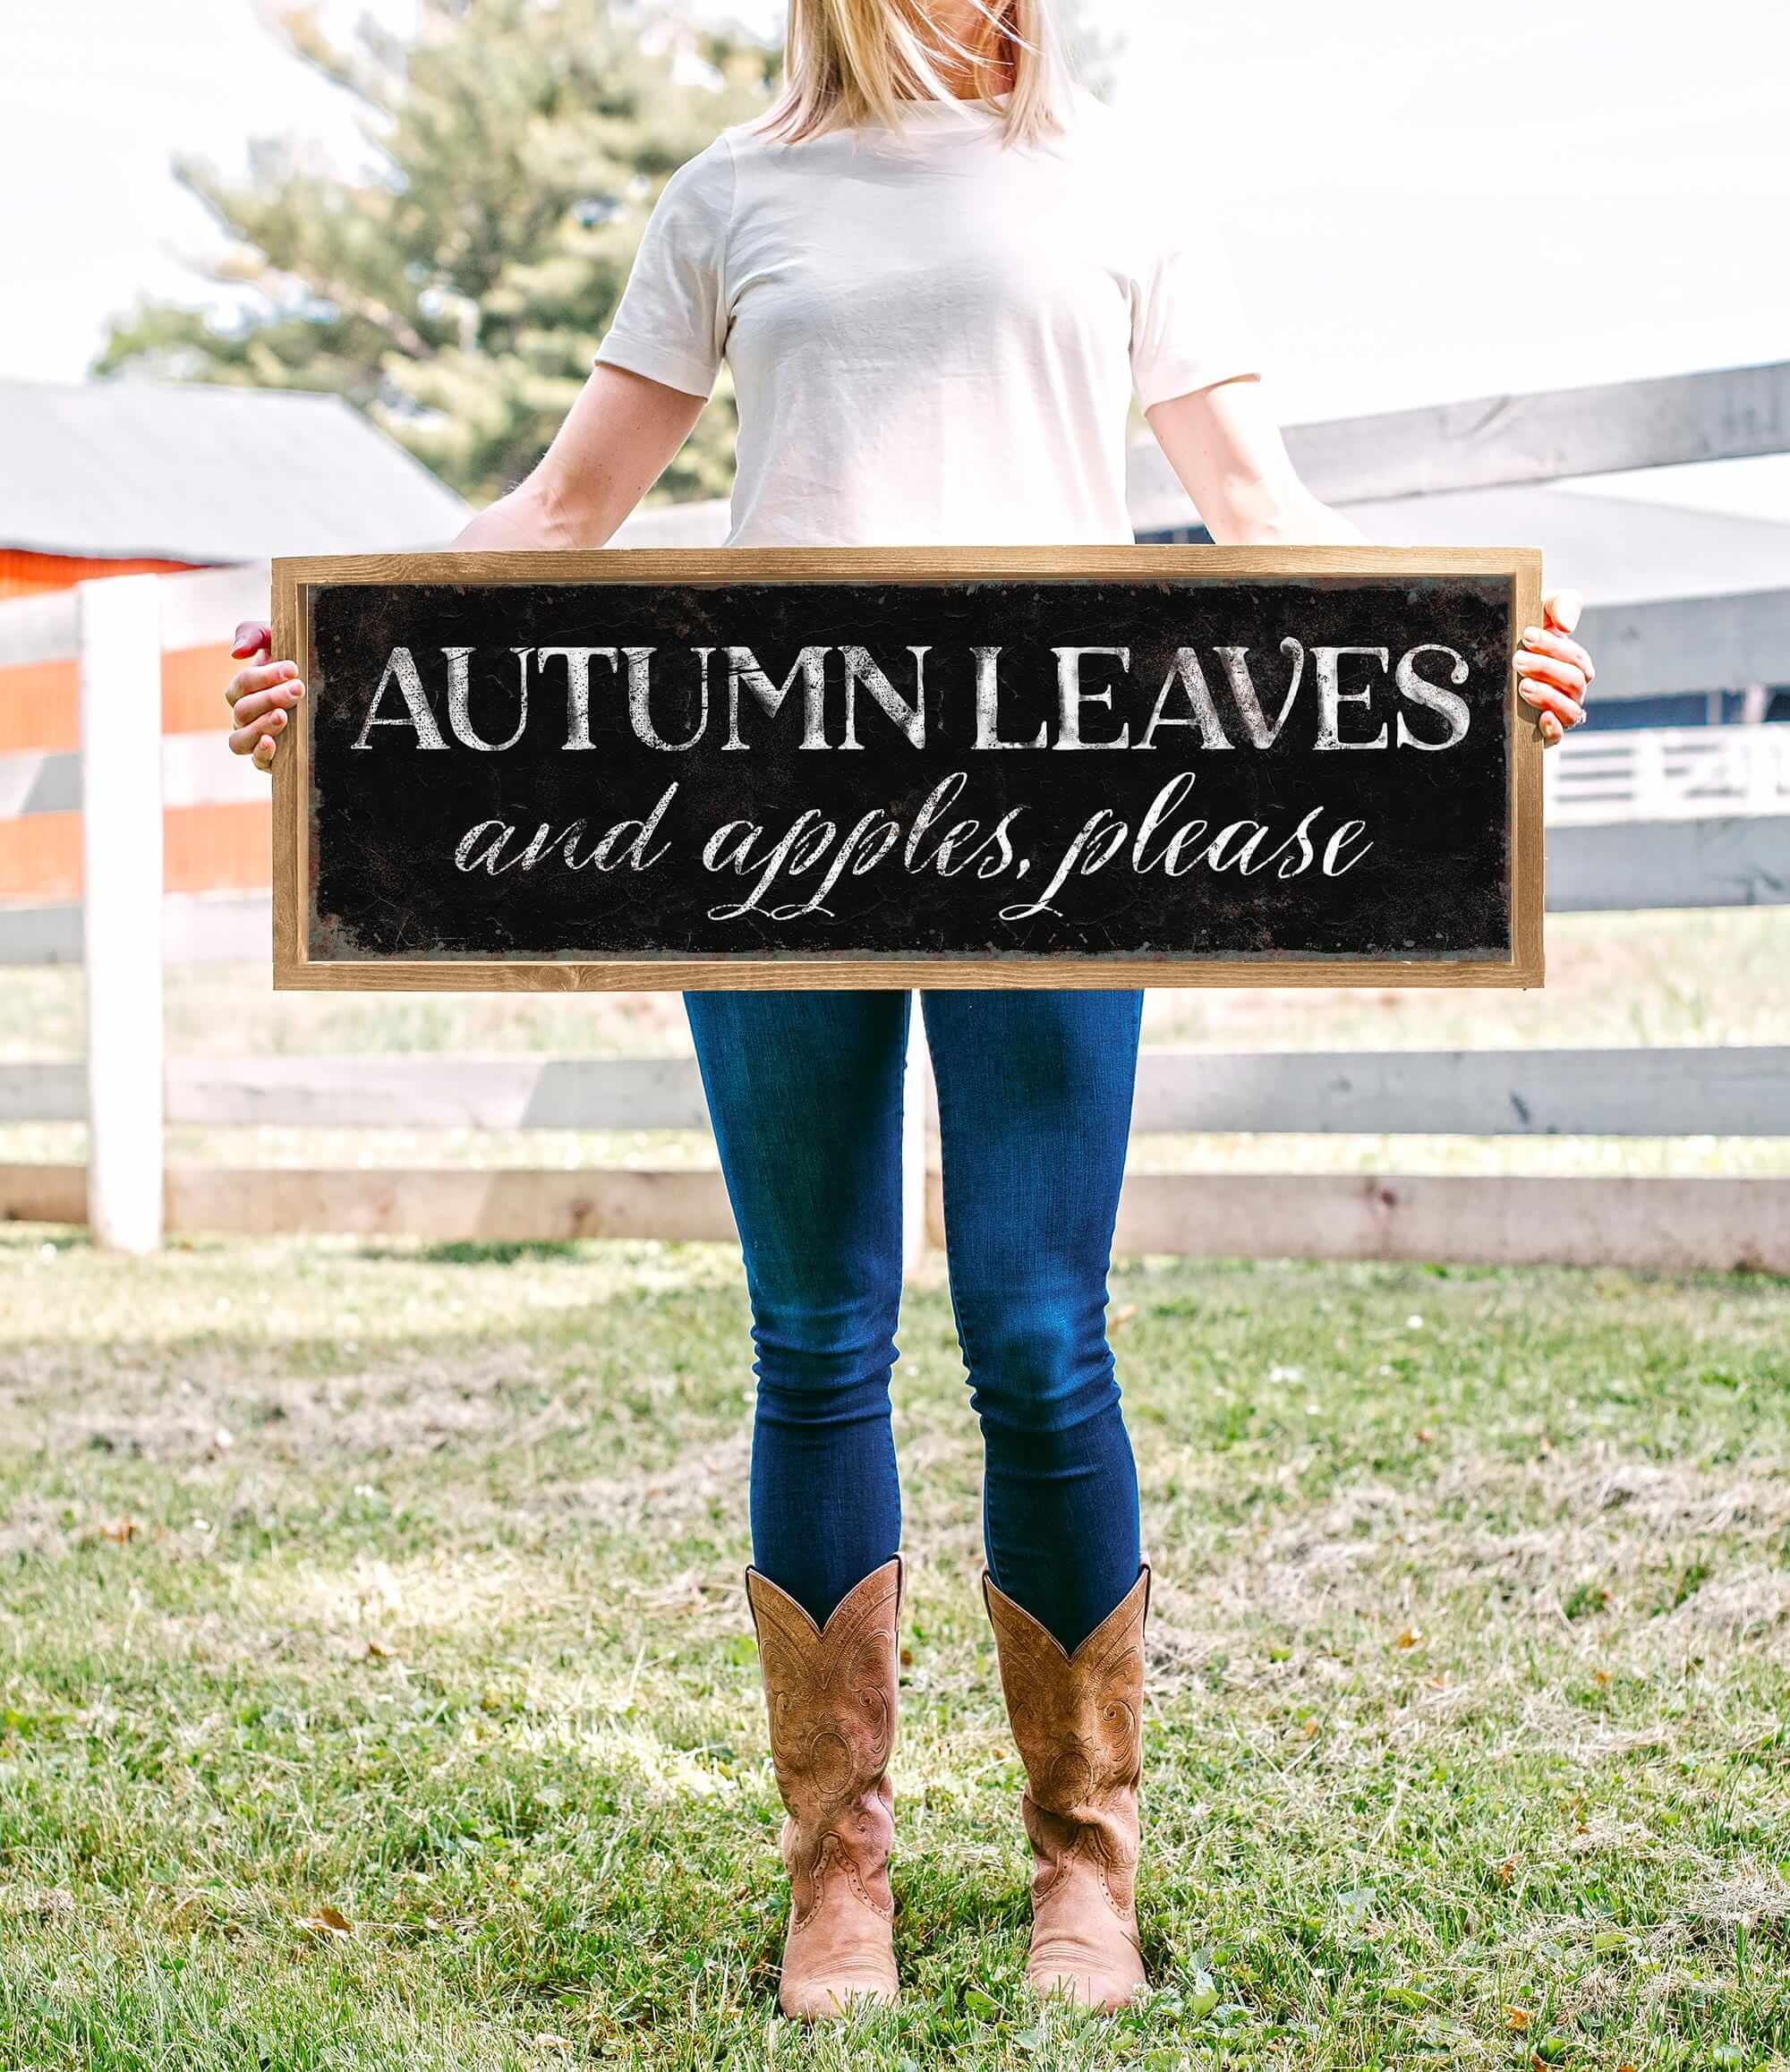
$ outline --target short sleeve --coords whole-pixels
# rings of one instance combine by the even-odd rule
[[[1198,193],[1181,184],[1174,208],[1161,208],[1141,248],[1131,286],[1131,365],[1139,405],[1144,408],[1228,379],[1262,373],[1259,348],[1239,287],[1226,230],[1219,220],[1205,209]]]
[[[678,169],[664,187],[649,217],[621,301],[594,357],[598,363],[615,365],[690,394],[709,396],[721,365],[729,324],[725,276],[726,247],[733,205],[734,170],[731,149],[724,136]]]

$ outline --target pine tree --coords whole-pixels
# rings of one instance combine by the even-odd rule
[[[349,178],[280,141],[259,142],[242,183],[192,160],[175,169],[233,242],[211,277],[244,294],[241,317],[150,303],[115,328],[93,371],[337,392],[359,405],[452,485],[479,502],[503,491],[535,464],[582,385],[625,281],[647,214],[669,175],[727,125],[765,106],[775,75],[776,50],[737,35],[692,32],[669,13],[623,0],[424,0],[422,35],[409,45],[364,23],[347,47],[331,43],[310,12],[288,14],[282,27],[295,51],[358,103],[374,164]],[[681,497],[723,495],[731,473],[735,413],[724,374],[717,402],[661,482],[662,492]]]

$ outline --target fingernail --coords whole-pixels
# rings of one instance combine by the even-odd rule
[[[1533,626],[1524,628],[1522,639],[1525,643],[1532,643],[1538,641],[1541,636],[1541,629]]]

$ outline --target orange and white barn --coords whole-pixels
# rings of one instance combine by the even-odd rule
[[[0,600],[9,623],[59,610],[73,585],[98,577],[251,567],[278,554],[418,550],[445,544],[464,524],[468,507],[414,458],[341,398],[326,395],[119,379],[80,385],[0,381]],[[27,776],[35,796],[0,814],[0,903],[49,905],[81,896],[78,662],[68,653],[20,661],[16,642],[0,659],[0,758],[13,777]],[[268,883],[266,787],[228,798],[168,804],[165,822],[166,891],[256,891]],[[219,623],[162,656],[162,729],[166,737],[208,736],[218,749],[232,620],[220,586]]]

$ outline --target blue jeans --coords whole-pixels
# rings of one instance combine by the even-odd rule
[[[1138,1485],[1104,1327],[1110,1251],[1129,1130],[1143,995],[1138,990],[926,991],[920,995],[938,1092],[948,1270],[958,1332],[984,1443],[984,1531],[988,1566],[998,1586],[1072,1649],[1130,1590],[1139,1571]],[[749,1498],[754,1565],[823,1623],[849,1589],[898,1550],[902,1516],[889,1399],[901,1283],[901,1104],[912,995],[902,991],[717,992],[684,995],[746,1270],[757,1384]]]

